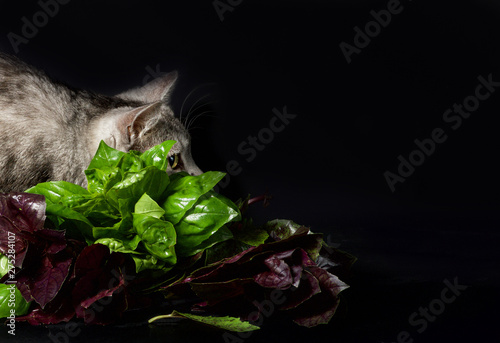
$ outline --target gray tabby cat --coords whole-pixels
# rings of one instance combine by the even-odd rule
[[[109,146],[122,151],[136,150],[142,152],[166,140],[171,139],[176,141],[169,155],[169,166],[167,172],[171,173],[183,170],[196,176],[201,173],[192,158],[190,148],[190,136],[186,129],[174,115],[168,104],[178,74],[174,71],[157,78],[145,85],[114,96],[103,96],[88,91],[75,89],[51,80],[43,73],[11,56],[0,53],[0,192],[23,191],[38,183],[53,180],[64,180],[87,187],[84,173],[96,151],[101,140],[105,141]]]

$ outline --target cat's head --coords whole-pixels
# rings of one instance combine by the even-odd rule
[[[135,106],[116,108],[107,113],[106,118],[101,118],[93,131],[95,137],[94,141],[103,140],[111,147],[125,152],[132,150],[143,152],[167,140],[172,140],[176,141],[169,154],[169,166],[167,170],[169,174],[180,171],[184,171],[192,175],[198,175],[202,173],[194,161],[191,154],[191,139],[188,131],[180,121],[175,116],[169,104],[170,97],[177,78],[177,72],[174,71],[156,78],[145,85],[119,94],[115,96],[129,102]]]

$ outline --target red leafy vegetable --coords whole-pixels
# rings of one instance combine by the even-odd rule
[[[128,295],[125,289],[126,285],[133,276],[133,274],[127,275],[128,272],[132,273],[135,269],[131,260],[127,260],[124,254],[114,252],[110,252],[108,247],[100,244],[95,244],[85,248],[81,253],[75,264],[74,275],[75,281],[71,296],[77,317],[84,319],[86,323],[101,324],[107,324],[118,318],[128,307]]]
[[[0,194],[0,253],[6,255],[13,241],[15,245],[15,267],[21,268],[24,260],[28,243],[31,239],[31,233],[42,230],[45,219],[45,210],[46,206],[44,197],[39,195],[23,193]]]
[[[310,327],[329,322],[338,307],[340,292],[348,287],[334,275],[316,264],[311,255],[319,255],[322,245],[321,235],[311,234],[303,227],[284,239],[250,248],[237,255],[197,270],[184,279],[165,288],[166,292],[185,296],[191,293],[202,300],[192,309],[211,314],[230,314],[246,320],[258,321],[254,313],[261,314],[266,311],[261,305],[265,301],[276,301],[275,307],[290,316],[299,325]]]
[[[45,214],[45,202],[43,196],[24,193],[15,193],[8,196],[0,195],[0,217],[2,221],[0,229],[0,251],[6,255],[13,241],[8,237],[14,237],[15,267],[22,268],[16,276],[17,286],[26,301],[36,301],[42,308],[56,296],[68,274],[72,259],[71,253],[66,250],[67,245],[63,232],[44,228]]]

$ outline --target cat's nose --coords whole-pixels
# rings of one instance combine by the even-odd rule
[[[189,167],[191,168],[186,168],[186,170],[190,175],[195,176],[200,175],[204,172],[202,170],[195,165],[193,165]]]

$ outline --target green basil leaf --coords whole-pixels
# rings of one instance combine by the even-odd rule
[[[126,241],[114,238],[102,238],[95,241],[94,244],[100,244],[108,246],[110,251],[117,252],[135,254],[141,254],[135,250],[140,242],[140,238],[136,235],[132,240]]]
[[[220,228],[216,232],[209,236],[209,238],[205,240],[196,246],[189,248],[177,248],[183,256],[191,256],[203,251],[206,249],[210,248],[216,244],[232,239],[234,237],[232,233],[225,225]]]
[[[213,191],[212,190],[200,197],[196,203],[175,226],[177,234],[177,253],[181,256],[191,256],[193,253],[193,248],[196,247],[213,235],[225,224],[233,220],[238,220],[241,216],[239,210],[236,205],[221,195]]]
[[[86,195],[75,195],[63,198],[63,203],[64,203],[73,210],[78,212],[89,218],[89,220],[98,221],[102,226],[105,222],[109,222],[113,223],[120,219],[120,214],[118,210],[109,204],[106,200],[103,194],[97,193]]]
[[[213,246],[205,250],[205,264],[208,265],[236,255],[246,250],[251,247],[251,246],[240,241],[236,239],[229,239]]]
[[[165,213],[165,211],[146,193],[144,193],[144,194],[135,205],[135,211],[133,211],[137,214],[142,214],[154,217],[158,219],[160,219]]]
[[[155,167],[151,166],[152,167],[147,167],[137,172],[131,172],[125,173],[123,180],[117,183],[107,192],[106,197],[109,202],[116,208],[119,209],[118,199],[128,199],[133,202],[137,202],[141,198],[144,193],[148,193],[151,198],[157,200],[161,198],[169,182],[168,174],[164,171],[162,171]]]
[[[168,315],[158,316],[151,319],[147,322],[152,323],[157,320],[166,319],[174,317],[182,317],[198,322],[208,325],[216,327],[224,330],[236,332],[247,332],[257,330],[261,328],[257,326],[245,321],[241,321],[239,318],[226,316],[224,317],[206,316],[196,315],[188,313],[182,313],[174,310],[172,314]]]
[[[160,270],[164,272],[168,271],[173,267],[168,265],[163,261],[159,260],[154,256],[150,255],[131,255],[136,265],[136,272],[138,273],[142,271],[149,270]]]
[[[137,234],[133,227],[133,222],[132,213],[129,213],[118,222],[112,225],[97,227],[93,227],[92,231],[94,239],[109,238],[114,238],[126,240],[130,240],[134,236]],[[135,249],[137,245],[133,248]]]
[[[16,316],[21,316],[27,313],[30,306],[30,303],[25,300],[15,285],[16,284],[0,284],[0,318],[5,318],[11,316],[11,309],[13,309]],[[14,302],[10,302],[11,294],[15,295],[14,296]]]
[[[251,219],[244,219],[234,228],[232,232],[236,240],[241,242],[250,246],[257,246],[264,243],[268,239],[269,235],[265,230],[255,227]]]
[[[120,159],[125,153],[121,151],[114,149],[110,147],[103,141],[101,141],[97,151],[89,165],[88,169],[99,169],[103,171],[109,171],[115,167]]]
[[[169,222],[144,214],[139,214],[133,213],[133,225],[145,247],[147,251],[157,258],[168,263],[168,264],[173,265],[177,262],[177,259],[174,247],[176,243],[176,232],[173,225]]]
[[[118,228],[113,226],[114,227],[93,227],[92,229],[92,233],[93,237],[96,241],[102,239],[110,238],[117,239],[122,239],[126,236],[119,232]]]
[[[85,224],[83,227],[90,228],[94,226],[84,215],[65,206],[60,204],[47,204],[46,211],[47,216],[56,216],[63,220],[69,220],[81,223],[77,226],[82,228],[81,224]]]
[[[177,142],[172,140],[168,140],[142,153],[141,158],[144,162],[146,166],[154,166],[163,171],[166,171],[168,164],[168,154],[173,145]]]
[[[8,273],[12,266],[7,262],[9,262],[9,258],[8,260],[7,256],[0,254],[0,278],[1,278]]]
[[[167,188],[166,193],[167,197],[162,206],[166,213],[165,214],[166,219],[176,225],[184,215],[196,202],[201,196],[211,190],[225,175],[223,172],[209,171],[197,176],[192,176],[188,175],[183,177],[178,177],[172,180]]]
[[[144,168],[145,167],[144,163],[141,158],[141,154],[139,152],[131,150],[127,153],[123,155],[120,159],[117,164],[117,168],[118,168],[124,172],[137,172]]]
[[[105,194],[113,185],[122,180],[123,176],[123,172],[119,168],[115,167],[113,168],[104,170],[98,169],[87,169],[85,172],[87,180],[87,187],[90,193],[98,193]]]
[[[76,195],[88,195],[90,194],[87,190],[80,186],[75,184],[64,181],[51,181],[49,182],[40,183],[33,187],[30,188],[25,192],[30,193],[44,195],[46,200],[47,205],[50,204],[58,204],[63,202],[63,198],[69,196]]]

